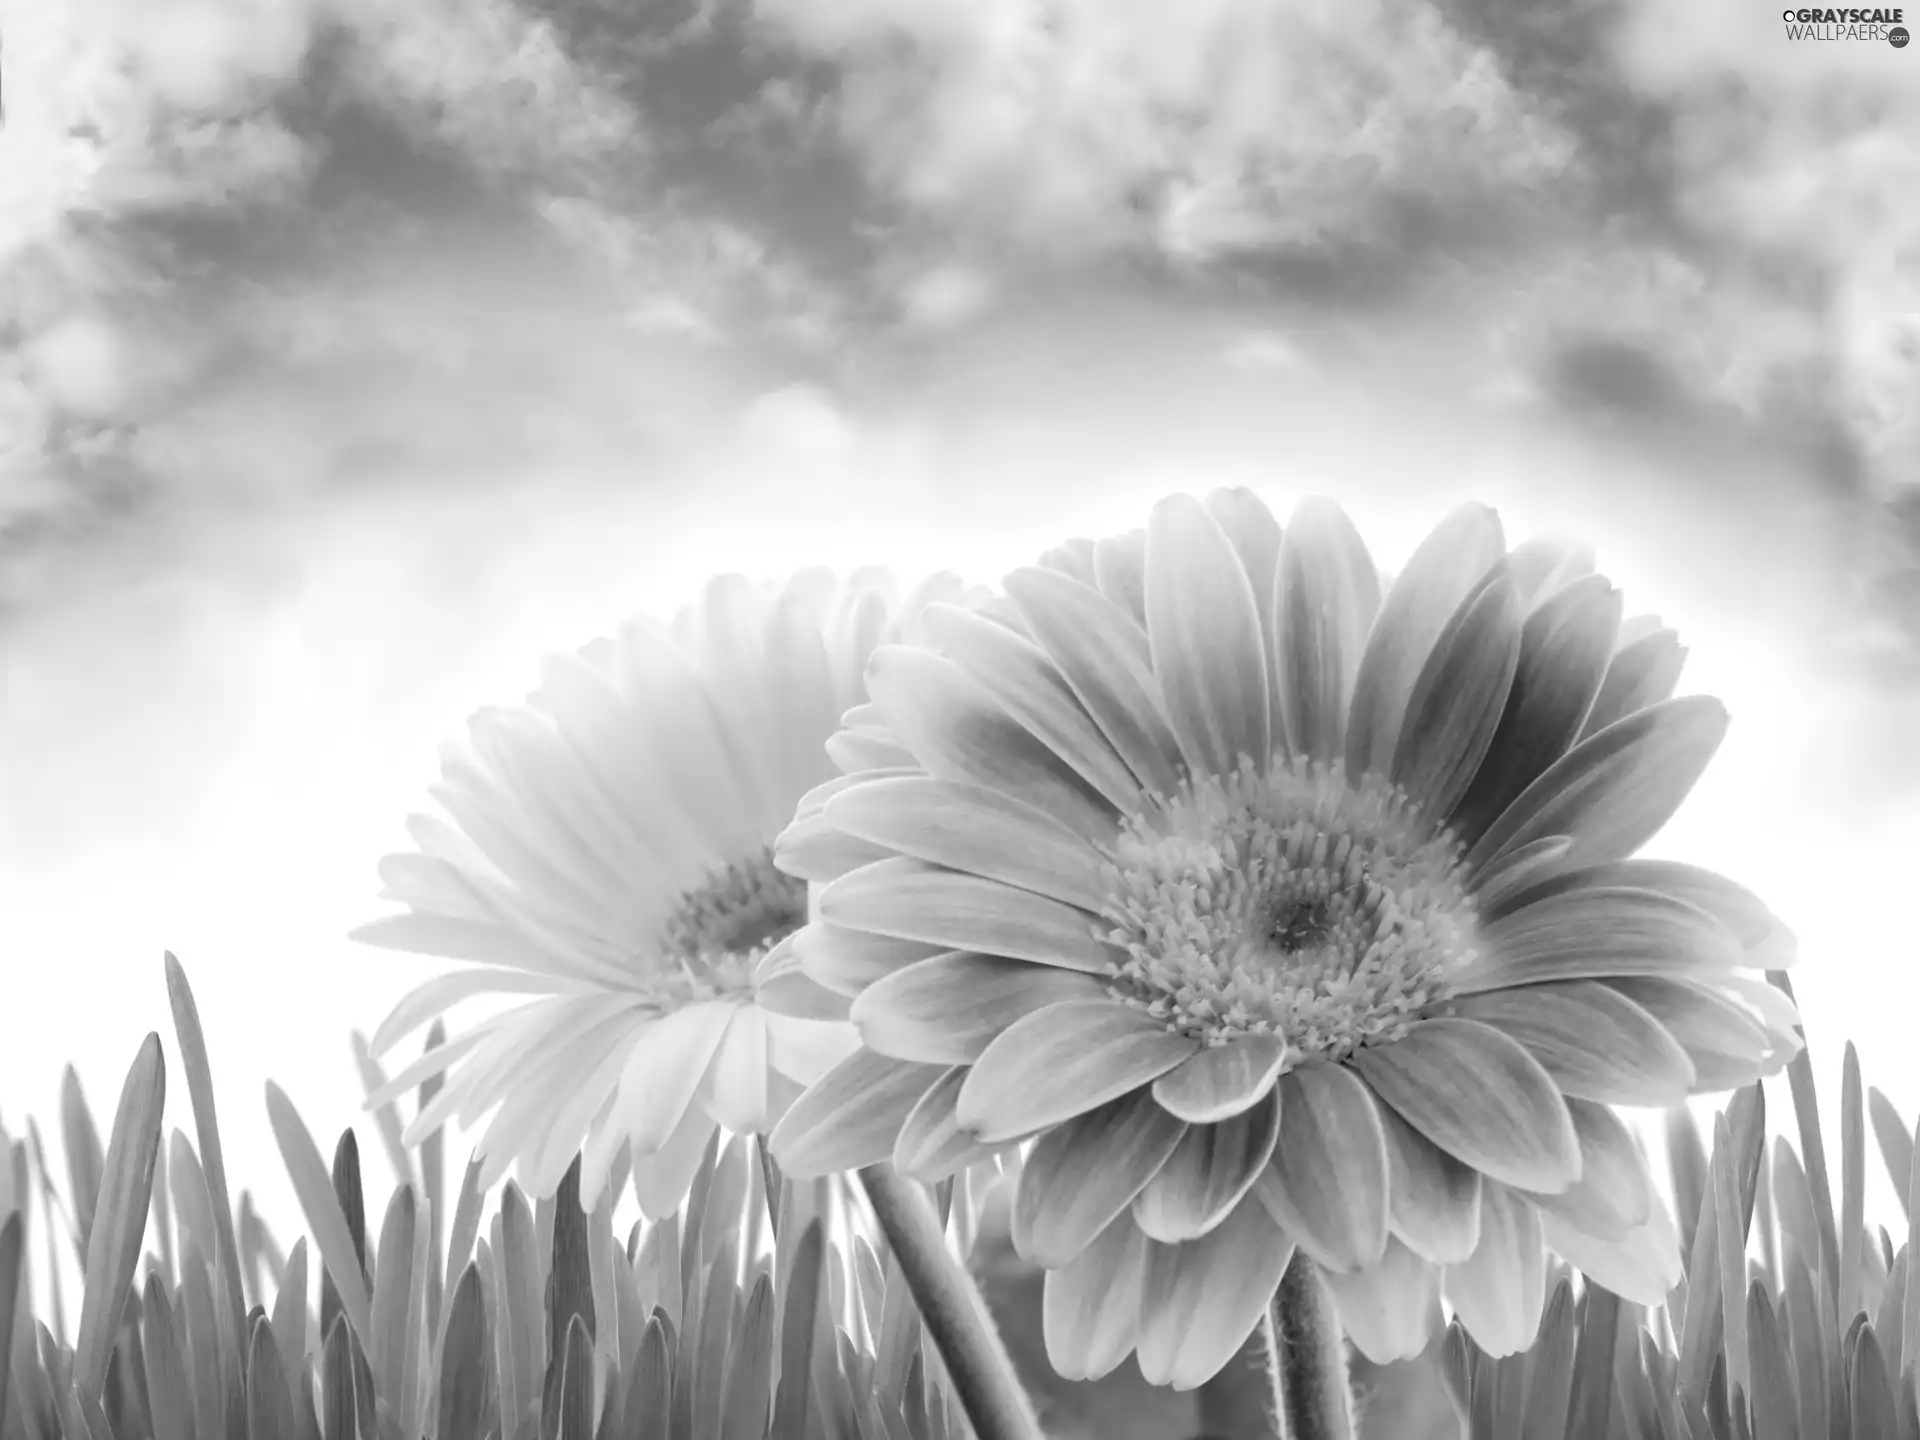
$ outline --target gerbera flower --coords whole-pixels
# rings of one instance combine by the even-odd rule
[[[864,699],[863,670],[878,641],[904,638],[897,621],[931,599],[960,597],[958,581],[939,576],[896,607],[884,574],[862,571],[844,585],[811,571],[774,590],[720,577],[669,627],[637,621],[571,655],[552,658],[527,706],[475,714],[465,743],[447,752],[434,794],[445,814],[410,818],[416,851],[382,861],[385,895],[407,909],[354,932],[365,943],[461,962],[406,995],[376,1034],[376,1053],[460,1001],[482,995],[521,997],[523,1002],[472,1025],[393,1080],[389,1094],[443,1071],[446,1085],[407,1133],[413,1144],[453,1117],[470,1126],[495,1111],[478,1144],[486,1185],[515,1165],[534,1194],[550,1193],[584,1143],[583,1189],[596,1196],[625,1146],[642,1210],[654,1217],[677,1208],[714,1128],[761,1133],[808,1081],[855,1047],[844,1020],[767,1013],[760,990],[808,913],[806,884],[775,869],[770,846],[801,795],[834,769],[824,747],[841,714]]]
[[[1213,1375],[1253,1330],[1296,1248],[1321,1268],[1349,1335],[1375,1361],[1417,1353],[1446,1301],[1487,1351],[1508,1354],[1531,1342],[1544,1294],[1544,1246],[1626,1296],[1657,1303],[1680,1272],[1673,1228],[1616,1105],[1664,1105],[1776,1070],[1798,1045],[1793,1006],[1751,972],[1787,963],[1792,944],[1761,902],[1728,880],[1688,865],[1633,856],[1677,808],[1716,749],[1728,720],[1712,698],[1672,698],[1682,650],[1654,620],[1621,622],[1621,598],[1581,552],[1539,541],[1508,551],[1497,516],[1475,505],[1449,515],[1388,587],[1341,510],[1311,499],[1283,529],[1249,492],[1163,500],[1142,532],[1068,546],[1009,576],[998,606],[928,610],[925,645],[879,647],[868,669],[869,702],[849,717],[865,753],[806,799],[775,852],[782,869],[825,885],[792,951],[818,989],[847,997],[864,1046],[820,1080],[775,1130],[774,1153],[795,1174],[868,1163],[881,1155],[928,1179],[993,1149],[1029,1142],[1012,1219],[1018,1249],[1046,1266],[1047,1344],[1064,1377],[1100,1376],[1134,1351],[1148,1379],[1190,1387]]]

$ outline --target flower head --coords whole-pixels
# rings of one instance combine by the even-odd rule
[[[1015,1245],[1046,1267],[1048,1346],[1063,1376],[1099,1376],[1134,1351],[1149,1379],[1191,1386],[1211,1376],[1246,1339],[1296,1247],[1322,1268],[1352,1339],[1376,1361],[1420,1351],[1445,1302],[1489,1352],[1521,1349],[1537,1328],[1549,1247],[1619,1293],[1657,1303],[1680,1271],[1676,1242],[1638,1144],[1611,1106],[1669,1104],[1777,1069],[1798,1046],[1793,1005],[1753,973],[1787,963],[1792,943],[1760,902],[1727,879],[1684,864],[1634,857],[1683,800],[1722,738],[1726,713],[1711,698],[1673,698],[1682,650],[1655,620],[1622,621],[1620,596],[1576,549],[1539,541],[1509,550],[1496,515],[1475,505],[1449,515],[1388,586],[1339,508],[1308,500],[1283,530],[1252,494],[1164,500],[1142,532],[1066,547],[1011,575],[994,603],[925,612],[926,644],[876,649],[855,725],[869,753],[805,799],[775,853],[781,869],[824,886],[791,952],[820,991],[842,995],[864,1045],[815,1084],[773,1134],[774,1153],[797,1174],[884,1158],[929,1179],[996,1149],[1028,1143],[1012,1219]]]
[[[416,851],[382,861],[385,895],[406,908],[355,932],[362,942],[461,962],[405,996],[374,1038],[378,1052],[458,1002],[485,994],[522,1002],[471,1025],[392,1081],[391,1094],[443,1072],[446,1083],[407,1134],[413,1143],[455,1116],[470,1126],[494,1112],[478,1144],[487,1185],[515,1164],[534,1194],[550,1194],[584,1144],[584,1193],[597,1195],[624,1149],[643,1210],[656,1216],[677,1208],[717,1124],[737,1133],[763,1132],[807,1082],[854,1048],[853,1030],[839,1017],[769,1012],[760,1002],[807,913],[807,885],[775,868],[770,846],[801,795],[833,770],[824,746],[843,712],[864,700],[863,671],[876,642],[906,638],[897,621],[931,599],[960,597],[959,582],[941,576],[897,606],[884,575],[863,571],[845,585],[814,571],[772,590],[724,576],[668,627],[637,621],[571,655],[552,658],[526,707],[478,712],[464,744],[448,750],[434,794],[445,814],[410,818]]]

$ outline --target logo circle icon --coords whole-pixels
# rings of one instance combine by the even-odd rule
[[[1888,33],[1889,43],[1896,49],[1903,48],[1908,45],[1910,36],[1906,27],[1896,25]]]

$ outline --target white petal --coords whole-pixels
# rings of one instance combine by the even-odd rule
[[[1202,1238],[1179,1245],[1150,1244],[1146,1276],[1142,1285],[1138,1347],[1140,1368],[1148,1382],[1190,1390],[1208,1381],[1235,1357],[1268,1308],[1294,1248],[1260,1203],[1249,1197],[1226,1220]]]
[[[891,1156],[902,1125],[929,1087],[945,1073],[945,1067],[894,1061],[862,1049],[854,1052],[819,1079],[786,1110],[767,1141],[778,1164],[794,1179],[809,1179],[883,1162]]]
[[[1439,1303],[1439,1268],[1391,1238],[1383,1256],[1373,1264],[1348,1273],[1323,1272],[1344,1332],[1373,1364],[1383,1365],[1420,1356],[1443,1321]]]
[[[1101,855],[1079,836],[1032,806],[981,786],[924,776],[875,780],[849,788],[834,797],[822,812],[825,824],[891,852],[952,870],[981,875],[1097,914],[1109,899]]]
[[[1537,1332],[1545,1299],[1545,1260],[1539,1220],[1532,1206],[1493,1183],[1483,1187],[1479,1246],[1468,1262],[1443,1269],[1441,1291],[1477,1344],[1489,1354],[1497,1357],[1517,1354],[1531,1345]]]
[[[1273,660],[1286,736],[1292,750],[1328,764],[1344,756],[1348,704],[1367,637],[1380,603],[1379,580],[1369,553],[1352,523],[1334,502],[1315,496],[1298,505],[1285,530],[1271,599]]]
[[[1052,1269],[1071,1262],[1124,1211],[1172,1155],[1187,1127],[1136,1091],[1058,1125],[1038,1138],[1019,1174],[1012,1216],[1012,1239],[1020,1255]]]
[[[1527,788],[1473,846],[1467,862],[1477,869],[1511,850],[1547,835],[1569,835],[1576,841],[1561,863],[1569,870],[1630,855],[1660,830],[1690,792],[1725,735],[1729,717],[1720,702],[1709,696],[1682,697],[1635,713],[1580,743]]]
[[[1156,504],[1150,517],[1147,536],[1146,605],[1152,666],[1165,694],[1168,718],[1190,771],[1201,776],[1231,774],[1243,758],[1263,767],[1272,757],[1267,666],[1259,607],[1246,573],[1226,536],[1198,502],[1187,496],[1172,496]]]
[[[1491,745],[1506,705],[1521,649],[1521,612],[1511,584],[1498,574],[1463,607],[1436,642],[1413,687],[1389,774],[1436,826],[1444,822],[1469,789]]]
[[[1080,705],[1071,688],[1041,647],[980,616],[948,605],[928,609],[924,620],[937,647],[958,665],[1007,712],[1117,809],[1127,813],[1140,807],[1140,784]]]
[[[928,1063],[970,1064],[1010,1025],[1031,1012],[1068,999],[1104,1000],[1106,988],[1092,976],[1050,965],[963,952],[947,952],[892,973],[864,990],[852,1004],[851,1017],[866,1045],[881,1054]]]
[[[650,1221],[659,1221],[679,1210],[716,1130],[713,1122],[699,1106],[689,1107],[676,1129],[657,1150],[637,1155],[633,1162],[632,1184],[642,1215]]]
[[[1378,1112],[1366,1085],[1345,1067],[1310,1060],[1282,1077],[1278,1089],[1281,1126],[1272,1164],[1253,1189],[1284,1230],[1314,1259],[1328,1269],[1351,1269],[1374,1262],[1383,1251],[1388,1238],[1389,1194],[1388,1156]]]
[[[1034,637],[1057,666],[1088,713],[1146,790],[1163,795],[1174,794],[1179,779],[1180,751],[1169,722],[1159,682],[1154,678],[1146,633],[1129,615],[1101,594],[1054,572],[1031,567],[1010,573],[1003,583]]]
[[[1086,1112],[1157,1079],[1199,1049],[1199,1042],[1170,1033],[1164,1026],[1116,1000],[1060,1002],[1022,1017],[990,1044],[973,1065],[960,1097],[960,1121],[991,1143],[1016,1139]]]
[[[803,1085],[811,1083],[858,1048],[858,1035],[850,1023],[799,1018],[773,1013],[767,1015],[769,1043],[769,1062],[774,1070]]]
[[[1154,1083],[1153,1098],[1172,1114],[1191,1123],[1202,1124],[1223,1121],[1255,1105],[1271,1091],[1289,1055],[1285,1042],[1273,1036],[1249,1035],[1218,1046],[1207,1047]]]
[[[1004,956],[1105,975],[1114,958],[1095,932],[1093,918],[1085,912],[1045,897],[978,876],[944,870],[904,857],[893,857],[856,870],[827,885],[818,896],[818,915],[833,925],[951,949]]]
[[[1044,1280],[1043,1331],[1049,1363],[1064,1380],[1096,1380],[1114,1371],[1135,1347],[1140,1316],[1140,1294],[1146,1271],[1148,1240],[1124,1215],[1106,1228],[1087,1248],[1062,1268],[1048,1271]]]
[[[660,1148],[680,1125],[710,1067],[731,1018],[732,1005],[712,1002],[693,1005],[666,1015],[647,1028],[620,1077],[617,1106],[637,1153],[648,1153]]]
[[[766,1017],[755,1005],[738,1005],[720,1044],[712,1069],[712,1111],[714,1118],[735,1134],[760,1134],[768,1125],[769,1038]]]
[[[1355,680],[1348,727],[1347,769],[1348,775],[1386,774],[1398,747],[1415,684],[1443,630],[1488,572],[1501,558],[1505,547],[1500,521],[1493,511],[1474,503],[1455,510],[1423,541],[1388,591],[1371,632]]]
[[[1475,1021],[1452,1019],[1419,1021],[1399,1041],[1357,1050],[1350,1061],[1379,1098],[1440,1148],[1489,1177],[1550,1194],[1562,1191],[1579,1175],[1579,1141],[1560,1092],[1544,1069],[1515,1041]]]
[[[930,773],[943,778],[972,782],[1023,801],[1054,816],[1087,838],[1106,839],[1114,833],[1117,811],[1036,736],[1001,708],[991,695],[955,663],[930,651],[884,645],[874,653],[867,676],[869,689],[897,738]]]

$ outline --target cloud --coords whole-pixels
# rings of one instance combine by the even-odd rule
[[[920,212],[1068,252],[1145,248],[1202,260],[1229,253],[1390,239],[1398,205],[1414,200],[1442,204],[1558,183],[1574,154],[1553,123],[1508,86],[1494,60],[1417,0],[1376,0],[1338,10],[1234,0],[1168,7],[1075,0],[1049,6],[1022,0],[894,6],[823,0],[759,0],[755,13],[772,33],[837,65],[840,132],[887,194]]]
[[[897,287],[901,317],[910,328],[921,330],[945,330],[959,327],[981,316],[994,302],[996,290],[994,279],[980,267],[957,262],[948,262],[913,271]]]
[[[1913,434],[1920,421],[1920,355],[1914,316],[1920,313],[1920,87],[1915,86],[1911,53],[1878,41],[1814,41],[1789,39],[1779,13],[1717,0],[1679,8],[1635,0],[1617,37],[1618,56],[1637,85],[1671,111],[1677,204],[1689,223],[1755,268],[1785,276],[1808,296],[1804,309],[1819,315],[1833,405],[1881,466],[1882,483],[1903,483],[1920,474]]]

